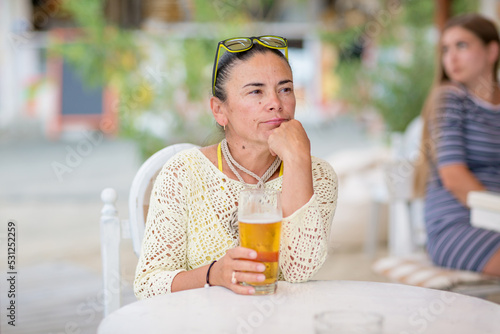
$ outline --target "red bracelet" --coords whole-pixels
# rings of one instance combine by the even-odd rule
[[[207,271],[206,280],[206,284],[203,286],[207,288],[211,286],[211,284],[209,282],[209,277],[210,271],[215,262],[217,262],[215,259],[210,265]]]

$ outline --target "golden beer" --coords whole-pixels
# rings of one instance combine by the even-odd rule
[[[269,216],[270,219],[261,218],[259,219],[245,219],[245,221],[239,221],[239,233],[241,246],[255,250],[257,253],[257,257],[254,261],[263,263],[265,266],[264,274],[266,278],[263,282],[243,282],[254,287],[257,294],[265,294],[274,293],[276,289],[278,270],[278,266],[281,231],[281,217],[275,217]]]
[[[254,287],[256,295],[263,295],[275,293],[277,286],[278,265],[281,233],[282,218],[281,195],[280,191],[269,189],[245,189],[240,192],[238,211],[240,246],[257,251],[257,258],[252,261],[264,263],[265,267],[265,280],[261,282],[242,282],[241,285],[248,285]]]

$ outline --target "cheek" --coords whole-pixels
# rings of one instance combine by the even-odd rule
[[[474,75],[480,75],[485,69],[488,65],[487,64],[487,60],[484,54],[469,54],[464,60],[465,64]]]
[[[295,112],[296,102],[296,101],[294,98],[293,101],[290,102],[290,108],[293,113]]]
[[[288,97],[287,97],[284,102],[287,105],[288,109],[292,109],[293,110],[295,109],[296,101],[295,97],[296,96],[292,95]]]
[[[471,52],[466,52],[468,53],[464,53],[462,56],[463,61],[469,66],[474,67],[476,67],[484,61],[484,60],[481,54],[479,54]]]
[[[450,62],[450,58],[449,55],[446,55],[442,56],[442,65],[445,69],[449,67]]]

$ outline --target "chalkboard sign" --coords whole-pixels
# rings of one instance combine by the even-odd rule
[[[58,138],[63,131],[81,131],[81,129],[96,130],[108,135],[113,135],[117,133],[118,124],[117,109],[118,101],[117,94],[107,86],[101,87],[92,87],[85,83],[82,77],[77,72],[73,66],[61,57],[53,54],[47,58],[47,63],[48,75],[56,86],[57,98],[55,112],[53,116],[49,121],[47,132],[48,137],[54,139]],[[81,35],[80,31],[73,29],[56,29],[51,32],[51,37],[58,40],[63,43],[70,43]],[[101,69],[95,69],[97,72]]]
[[[61,100],[61,111],[62,115],[99,115],[103,113],[103,87],[90,87],[83,82],[81,78],[71,65],[63,60],[62,65]]]
[[[57,94],[56,109],[48,127],[48,136],[55,139],[65,130],[77,131],[81,131],[82,128],[100,131],[108,135],[112,135],[116,134],[118,126],[117,108],[118,102],[117,94],[107,86],[101,87],[90,87],[77,72],[74,67],[61,57],[53,54],[47,58],[48,73],[56,87]],[[50,39],[57,40],[61,43],[70,43],[83,36],[82,32],[77,29],[55,29],[50,32]],[[98,72],[102,69],[94,69]]]

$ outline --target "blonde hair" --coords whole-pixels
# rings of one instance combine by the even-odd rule
[[[434,121],[436,108],[440,98],[440,88],[452,84],[442,65],[441,39],[437,49],[435,78],[429,94],[425,102],[421,113],[423,122],[422,137],[420,147],[420,154],[414,178],[414,195],[420,197],[425,195],[427,181],[429,174],[430,164],[435,161],[436,155],[436,148],[430,132],[429,125]],[[475,35],[486,45],[492,42],[500,43],[499,35],[494,23],[480,15],[471,13],[455,17],[449,20],[445,25],[442,32],[441,37],[446,30],[452,27],[461,27],[471,32]],[[498,82],[498,77],[497,73],[499,60],[498,57],[493,67],[493,74],[494,82]]]

